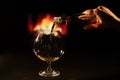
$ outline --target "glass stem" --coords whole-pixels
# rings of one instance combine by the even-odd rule
[[[51,61],[49,61],[47,62],[48,66],[46,70],[47,73],[52,73],[53,71],[52,67],[51,66]]]

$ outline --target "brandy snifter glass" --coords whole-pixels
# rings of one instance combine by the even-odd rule
[[[60,74],[60,72],[58,71],[53,70],[51,66],[51,63],[57,60],[62,57],[62,56],[64,53],[64,44],[63,39],[60,35],[58,36],[56,36],[56,35],[52,33],[48,34],[44,34],[43,32],[39,31],[36,37],[34,42],[33,51],[38,58],[43,61],[47,62],[48,66],[47,66],[46,70],[41,70],[39,73],[40,76],[48,77],[52,77],[59,76]],[[57,33],[59,34],[59,32]]]

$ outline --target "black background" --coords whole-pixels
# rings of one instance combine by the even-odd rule
[[[65,14],[70,15],[81,12],[87,9],[91,8],[95,8],[100,5],[106,6],[107,7],[112,11],[119,17],[120,17],[120,15],[119,2],[114,0],[75,0],[71,1],[63,0],[43,0],[45,1],[39,0],[23,0],[25,1],[19,0],[15,0],[17,1],[5,1],[1,3],[1,9],[0,13],[2,13],[0,16],[1,21],[0,28],[0,54],[9,54],[13,56],[10,58],[11,62],[10,63],[13,63],[12,67],[19,64],[20,65],[18,68],[15,68],[11,70],[8,74],[14,74],[17,76],[9,76],[8,79],[18,79],[17,74],[13,73],[13,71],[23,72],[23,73],[20,73],[22,77],[24,72],[24,68],[28,70],[30,71],[27,72],[34,72],[36,73],[39,69],[39,67],[34,66],[38,66],[39,62],[39,59],[37,63],[35,59],[33,51],[32,53],[33,36],[28,30],[28,25],[27,27],[28,21],[28,15],[31,14],[33,15],[33,20],[37,20],[37,15],[42,13]],[[82,69],[84,73],[83,76],[88,76],[85,74],[97,74],[100,76],[104,76],[106,77],[97,77],[101,80],[107,79],[111,79],[115,74],[115,79],[112,80],[117,80],[116,75],[118,75],[119,71],[120,71],[118,66],[119,64],[120,58],[119,60],[120,54],[120,38],[119,40],[120,32],[120,23],[115,21],[114,19],[109,16],[105,14],[102,15],[104,21],[105,21],[103,25],[102,24],[100,29],[90,30],[83,30],[80,25],[79,22],[72,22],[69,26],[68,31],[68,35],[64,37],[65,41],[66,47],[67,52],[61,60],[62,63],[63,61],[64,66],[61,65],[63,64],[58,62],[59,67],[65,67],[60,69],[68,75],[65,77],[70,77],[69,70],[72,72],[78,74],[76,75],[75,76],[79,77],[79,70],[73,70],[75,69],[79,69],[79,66],[81,71]],[[27,56],[20,56],[17,60],[17,56],[12,55],[13,54],[11,53],[15,53],[15,55],[23,54],[24,55],[29,54],[28,58],[26,61]],[[113,73],[113,75],[107,76],[105,75],[110,73],[109,72]],[[31,79],[30,75],[33,73],[29,73],[29,74],[25,76],[29,76]],[[33,77],[33,79],[39,80],[37,78]],[[30,61],[34,61],[31,65]],[[28,66],[32,66],[29,70]],[[107,73],[105,74],[104,73],[107,69]],[[24,67],[19,69],[20,66]],[[88,72],[92,69],[91,73]],[[100,74],[100,70],[104,72],[103,73],[101,72]],[[32,69],[33,66],[36,68]],[[22,58],[24,60],[19,60]],[[87,72],[84,72],[84,68],[85,70]],[[7,58],[8,62],[9,63],[9,58],[8,60]],[[74,68],[72,71],[71,68]],[[73,76],[74,78],[74,75],[70,74]],[[7,71],[8,67],[7,70],[5,67],[6,71]],[[70,65],[75,65],[73,66]],[[23,80],[25,79],[20,79]]]
[[[30,13],[33,17],[33,20],[36,20],[37,18],[36,16],[39,14],[43,13],[47,13],[62,14],[72,15],[76,13],[79,13],[87,9],[94,8],[95,8],[100,5],[106,6],[107,7],[112,11],[119,17],[119,2],[115,1],[94,0],[90,1],[85,0],[71,1],[65,1],[61,0],[55,1],[50,1],[46,0],[42,1],[41,0],[29,1],[27,0],[23,1],[19,0],[21,1],[7,1],[2,4],[4,5],[0,7],[2,8],[1,15],[1,22],[2,20],[0,32],[1,37],[0,41],[1,45],[1,51],[6,51],[10,50],[15,51],[27,51],[31,49],[28,49],[32,47],[31,39],[32,41],[32,35],[29,33],[27,23],[28,25],[28,16]],[[96,30],[84,31],[80,29],[79,24],[75,23],[74,23],[70,25],[75,27],[70,27],[68,28],[69,32],[67,37],[69,44],[67,45],[71,45],[71,48],[80,47],[84,49],[93,49],[93,51],[100,48],[102,49],[104,48],[108,49],[109,48],[115,49],[118,48],[117,45],[119,46],[119,28],[118,28],[115,26],[119,26],[119,23],[115,22],[110,16],[104,18],[105,24],[104,23],[102,27],[106,27],[111,30],[101,31],[103,32]],[[110,28],[115,28],[113,29]],[[117,32],[115,31],[117,30]],[[116,28],[116,30],[115,29]]]

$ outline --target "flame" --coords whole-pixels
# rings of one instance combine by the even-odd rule
[[[65,23],[64,25],[60,24],[56,24],[54,27],[54,29],[53,27],[54,23],[54,17],[52,15],[48,14],[45,15],[45,16],[39,19],[38,20],[36,24],[35,25],[34,27],[31,20],[31,16],[29,16],[28,24],[28,28],[30,32],[34,32],[39,31],[43,32],[43,33],[48,35],[51,34],[51,31],[57,36],[59,31],[61,34],[62,35],[66,35],[67,33],[67,26]],[[53,29],[53,31],[52,31],[52,27]]]
[[[33,26],[32,21],[32,17],[29,13],[28,20],[28,30],[31,32],[33,32]]]
[[[35,31],[39,30],[43,32],[45,34],[50,34],[51,32],[52,27],[53,23],[53,19],[52,16],[51,16],[47,14],[42,20],[38,21],[36,25],[33,30]]]

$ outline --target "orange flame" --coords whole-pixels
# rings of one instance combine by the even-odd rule
[[[35,25],[36,26],[33,26],[31,16],[29,16],[28,24],[28,28],[30,32],[42,31],[44,34],[50,34],[52,29],[52,27],[54,23],[54,17],[52,15],[48,14],[46,15],[42,18],[39,19]],[[56,35],[57,35],[57,31],[59,31],[62,35],[66,35],[67,33],[67,25],[63,24],[65,25],[60,24],[56,24],[53,29],[53,33]]]

